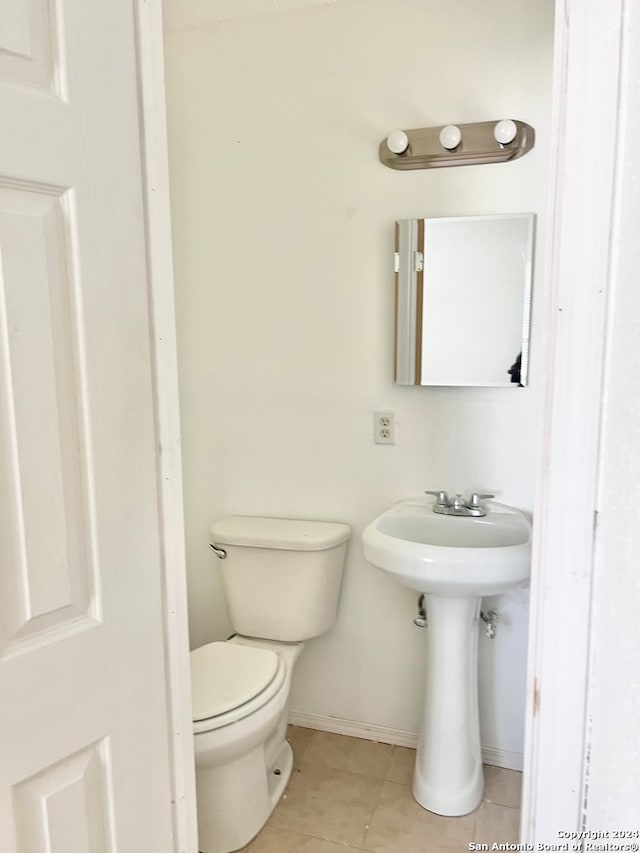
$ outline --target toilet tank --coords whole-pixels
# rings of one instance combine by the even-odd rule
[[[226,551],[226,558],[218,560],[233,629],[245,636],[288,642],[299,642],[323,634],[333,626],[336,618],[346,548],[351,530],[348,525],[339,523],[241,516],[228,516],[217,521],[211,528],[211,543]]]

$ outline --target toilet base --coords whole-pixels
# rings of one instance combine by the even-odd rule
[[[293,753],[290,744],[285,740],[274,764],[273,768],[269,774],[268,781],[269,797],[271,805],[269,815],[275,808],[283,794],[292,772],[293,762]]]
[[[263,743],[224,767],[217,766],[213,772],[207,768],[197,769],[197,783],[198,799],[197,804],[199,847],[200,853],[230,853],[247,845],[262,829],[278,802],[289,780],[293,763],[293,754],[289,744],[285,739],[271,767],[265,767],[265,752]]]

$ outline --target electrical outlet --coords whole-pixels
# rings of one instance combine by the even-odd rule
[[[379,444],[395,444],[395,422],[394,413],[390,411],[376,411],[374,414],[374,443]]]

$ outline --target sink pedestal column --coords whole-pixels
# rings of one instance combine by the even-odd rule
[[[483,791],[483,778],[478,709],[478,623],[481,600],[477,598],[445,598],[429,595],[426,600],[428,625],[426,630],[427,647],[426,697],[422,727],[419,738],[413,784],[413,796],[425,809],[444,816],[461,816],[473,811],[480,803]]]

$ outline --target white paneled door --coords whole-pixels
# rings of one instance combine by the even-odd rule
[[[173,850],[164,646],[157,469],[134,15],[133,0],[0,0],[0,853],[157,853]]]

